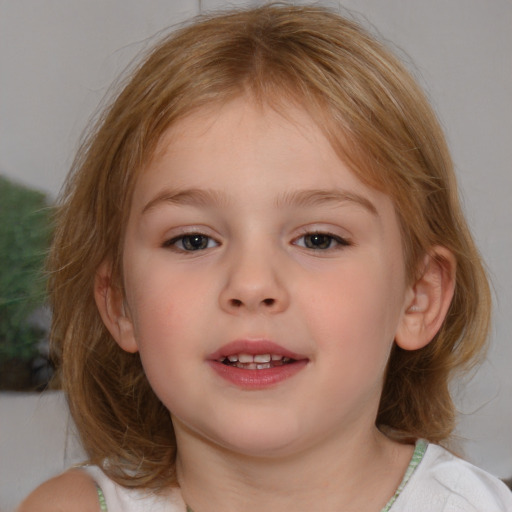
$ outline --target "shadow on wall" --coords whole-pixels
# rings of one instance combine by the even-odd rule
[[[0,390],[40,390],[45,388],[52,374],[48,353],[48,334],[51,315],[45,305],[45,291],[46,281],[43,270],[51,235],[52,209],[43,193],[12,182],[4,177],[0,176]]]

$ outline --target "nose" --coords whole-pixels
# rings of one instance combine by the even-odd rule
[[[289,294],[284,282],[284,268],[277,255],[266,254],[262,251],[249,251],[245,253],[239,252],[233,255],[232,261],[227,265],[226,280],[219,297],[219,301],[222,309],[231,314],[240,314],[244,312],[254,312],[274,314],[285,311],[289,304]]]

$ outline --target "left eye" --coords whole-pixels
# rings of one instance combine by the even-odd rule
[[[203,234],[197,233],[190,233],[192,234],[183,235],[172,239],[168,241],[163,245],[166,247],[172,247],[178,250],[190,252],[193,251],[198,251],[214,247],[215,247],[219,244],[213,239]]]
[[[319,250],[325,250],[330,249],[336,246],[346,246],[350,245],[348,241],[338,236],[326,233],[309,233],[302,236],[296,240],[295,244],[301,247],[304,247],[308,249]]]

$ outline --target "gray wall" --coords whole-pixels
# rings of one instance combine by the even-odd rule
[[[426,88],[447,132],[458,173],[467,213],[493,280],[496,302],[492,348],[487,361],[470,382],[456,385],[460,415],[459,436],[470,459],[500,476],[512,476],[512,342],[512,274],[509,263],[512,259],[512,175],[511,171],[512,153],[512,3],[508,0],[386,0],[344,0],[340,4],[356,11],[414,61],[413,71]],[[108,0],[0,0],[0,172],[56,195],[68,169],[81,132],[112,81],[125,67],[137,52],[147,47],[149,36],[170,25],[207,9],[250,2],[226,2],[219,0]],[[338,2],[325,2],[336,7]]]

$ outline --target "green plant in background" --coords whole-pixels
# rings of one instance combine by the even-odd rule
[[[44,262],[48,248],[51,230],[51,210],[43,193],[14,183],[0,176],[0,362],[13,360],[22,361],[29,361],[37,355],[38,350],[37,346],[42,334],[41,328],[30,321],[30,316],[44,305],[45,299],[45,281],[43,271]]]

